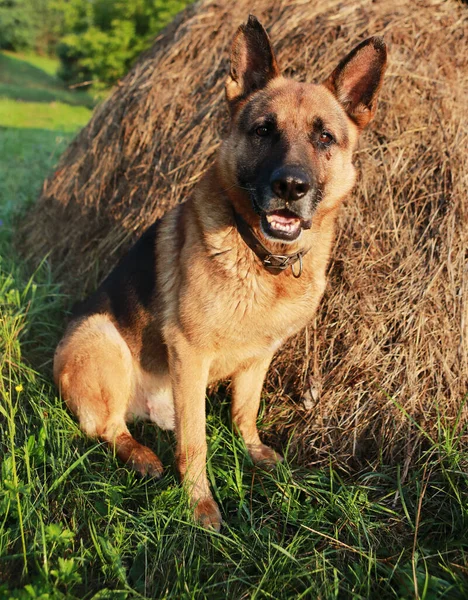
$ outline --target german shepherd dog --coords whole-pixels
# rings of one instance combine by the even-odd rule
[[[136,418],[148,418],[163,429],[175,429],[177,465],[199,524],[219,531],[222,516],[211,493],[206,473],[205,394],[208,383],[227,378],[232,380],[232,421],[255,463],[270,466],[283,459],[276,451],[261,442],[256,424],[263,382],[272,357],[286,340],[301,330],[312,318],[326,286],[326,270],[334,235],[334,225],[341,202],[351,190],[356,179],[351,157],[360,133],[373,117],[386,65],[386,46],[381,38],[373,37],[359,44],[322,84],[300,83],[281,76],[266,30],[253,15],[239,27],[233,42],[226,95],[231,117],[230,131],[219,150],[215,161],[189,199],[152,225],[93,294],[78,307],[57,349],[54,361],[54,378],[70,410],[76,415],[83,431],[107,442],[127,465],[144,475],[161,476],[163,468],[156,454],[133,438],[126,423]]]

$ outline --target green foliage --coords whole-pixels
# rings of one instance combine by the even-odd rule
[[[0,48],[18,51],[35,50],[41,53],[57,53],[61,60],[60,77],[69,84],[91,81],[99,88],[107,87],[124,75],[138,55],[149,46],[156,33],[188,4],[189,0],[0,0]]]
[[[34,20],[34,15],[30,0],[0,0],[0,49],[10,49],[19,50],[31,48],[36,35],[36,26]]]
[[[58,40],[65,32],[64,27],[64,21],[60,4],[53,0],[0,0],[0,49],[7,49],[16,51],[29,50],[35,50],[45,54],[53,51]]]
[[[59,74],[68,83],[81,83],[89,81],[100,87],[108,86],[124,75],[138,55],[149,46],[154,35],[171,20],[173,16],[188,4],[188,0],[134,0],[130,3],[125,0],[96,0],[92,3],[83,4],[82,0],[72,0],[67,4],[66,28],[69,33],[63,37],[56,50],[62,63]]]

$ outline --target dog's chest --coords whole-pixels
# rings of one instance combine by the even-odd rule
[[[312,277],[299,281],[291,277],[278,278],[266,272],[258,277],[232,278],[229,282],[213,277],[208,288],[202,289],[196,281],[191,283],[197,288],[195,293],[184,295],[181,314],[184,326],[195,344],[212,350],[215,355],[231,357],[234,363],[251,357],[274,353],[286,339],[304,327],[313,315],[323,290],[324,284],[319,278]]]
[[[249,365],[252,361],[261,360],[271,356],[282,346],[285,341],[303,328],[311,318],[314,308],[312,289],[307,289],[295,296],[278,298],[275,293],[263,290],[250,295],[226,298],[224,307],[210,323],[212,337],[211,342],[215,350],[215,356],[210,373],[210,379],[215,380],[230,376],[240,368]]]

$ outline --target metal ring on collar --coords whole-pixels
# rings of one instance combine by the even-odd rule
[[[292,273],[295,278],[299,278],[302,275],[303,269],[302,253],[300,253],[298,254],[299,264],[299,270],[297,274],[296,273],[294,270],[294,264],[291,264],[291,269]]]

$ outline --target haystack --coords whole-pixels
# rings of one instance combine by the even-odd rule
[[[439,417],[449,426],[461,427],[468,416],[463,404],[467,389],[468,363],[468,199],[466,194],[468,133],[468,8],[454,0],[388,2],[328,0],[270,0],[226,2],[203,0],[187,10],[157,38],[152,49],[141,58],[67,150],[22,227],[23,251],[31,258],[49,254],[54,274],[79,296],[89,290],[143,230],[170,207],[185,200],[210,163],[228,119],[222,91],[228,65],[228,50],[236,28],[253,11],[268,28],[284,72],[301,80],[321,81],[344,54],[362,39],[375,34],[383,35],[390,48],[390,62],[376,119],[364,136],[355,156],[360,178],[342,213],[329,275],[330,283],[315,322],[277,355],[268,378],[268,417],[275,435],[284,437],[294,432],[293,445],[303,463],[311,464],[331,453],[341,460],[404,457],[408,466],[422,438],[419,427],[435,436]]]

